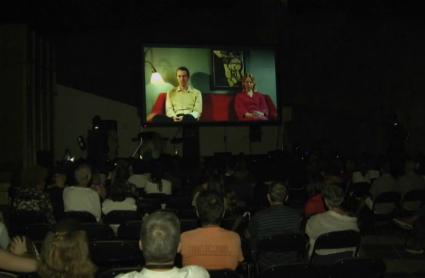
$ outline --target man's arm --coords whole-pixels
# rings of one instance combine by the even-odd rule
[[[235,110],[237,117],[239,120],[243,120],[245,118],[251,118],[249,111],[246,109],[244,97],[243,93],[238,93],[235,98],[235,105],[234,103]]]
[[[260,93],[258,93],[259,99],[259,109],[258,111],[262,113],[262,116],[266,116],[267,117],[269,113],[268,108],[264,95],[263,95]]]
[[[174,110],[171,100],[172,96],[171,98],[172,91],[171,91],[167,93],[166,98],[166,104],[165,102],[166,108],[166,116],[172,118],[176,117],[177,116]]]
[[[195,119],[199,119],[202,113],[202,93],[200,91],[196,90],[196,97],[194,105],[193,111],[194,112],[190,113]]]

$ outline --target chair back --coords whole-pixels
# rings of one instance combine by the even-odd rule
[[[17,274],[8,272],[0,271],[0,278],[19,278],[19,275]]]
[[[384,278],[386,269],[385,263],[381,259],[361,258],[354,258],[350,259],[344,259],[339,261],[333,265],[329,269],[326,277],[331,278],[338,278],[342,277],[347,278]]]
[[[269,267],[261,271],[258,278],[279,278],[283,277],[294,278],[312,278],[319,277],[315,269],[308,264],[297,264],[287,265],[281,264],[283,265],[277,265]]]
[[[361,240],[360,232],[352,230],[346,230],[342,231],[338,231],[326,233],[321,235],[316,239],[310,259],[310,263],[313,263],[315,257],[321,257],[316,252],[317,250],[324,249],[340,249],[344,250],[348,248],[353,248],[353,250],[348,252],[352,253],[351,257],[356,257],[357,255]],[[339,258],[338,257],[338,252],[336,252],[335,259]]]
[[[110,212],[103,217],[103,223],[108,224],[122,224],[126,222],[126,221],[130,221],[139,220],[140,218],[137,212],[136,211],[122,210],[115,210]]]
[[[390,218],[388,219],[393,218],[393,216],[395,212],[400,201],[401,197],[400,193],[396,192],[384,192],[376,196],[374,200],[373,199],[372,211],[375,217],[376,218],[385,219]]]
[[[90,251],[91,257],[94,263],[99,266],[118,267],[128,266],[132,266],[140,264],[144,265],[142,252],[139,247],[139,241],[135,240],[130,241],[124,240],[106,240],[104,241],[92,241],[89,243],[90,247]]]
[[[14,220],[13,221],[14,226],[18,226],[23,225],[38,223],[47,223],[47,219],[45,214],[39,211],[32,211],[16,210],[18,211],[13,211],[10,216],[10,218]],[[18,228],[20,227],[15,227]]]
[[[208,270],[210,277],[211,278],[243,278],[243,276],[237,272],[232,270],[224,269],[222,270]]]
[[[95,216],[92,214],[86,211],[68,211],[63,213],[63,219],[74,219],[80,222],[81,223],[95,223],[97,222]]]
[[[403,213],[413,213],[423,206],[425,201],[425,190],[424,190],[416,189],[418,190],[414,190],[407,192],[404,194],[400,203],[400,207]]]
[[[114,233],[112,229],[109,225],[98,223],[82,223],[80,226],[81,229],[86,231],[89,240],[110,240],[114,238],[115,237]]]
[[[366,182],[358,182],[350,185],[349,191],[349,195],[353,197],[364,197],[367,195],[368,195],[371,185],[370,183]]]
[[[290,233],[284,234],[276,235],[272,237],[263,239],[259,242],[258,249],[259,253],[266,252],[287,252],[291,251],[304,252],[306,245],[306,235],[299,233]]]
[[[117,235],[119,239],[126,240],[139,240],[140,238],[140,234],[142,222],[142,220],[139,220],[135,221],[128,221],[123,224],[119,226]]]

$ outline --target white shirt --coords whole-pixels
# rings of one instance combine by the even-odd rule
[[[137,187],[135,188],[144,188],[147,182],[150,178],[150,173],[145,173],[143,174],[135,174],[129,177],[128,182],[133,184]]]
[[[398,191],[403,195],[408,192],[412,190],[424,190],[425,188],[425,182],[423,178],[419,175],[415,173],[406,173],[405,175],[401,176],[398,180]]]
[[[136,211],[137,207],[135,199],[130,197],[126,197],[123,201],[114,201],[110,199],[105,199],[105,200],[102,204],[102,211],[104,215],[107,215],[109,212],[114,211],[121,210],[132,211]]]
[[[172,191],[172,183],[169,181],[165,179],[162,179],[162,191],[159,190],[158,185],[157,183],[154,183],[150,181],[147,181],[145,188],[145,190],[146,194],[155,193],[162,193],[167,195],[171,195]]]
[[[181,268],[175,267],[167,271],[158,271],[150,270],[146,268],[139,272],[135,271],[115,276],[121,278],[210,278],[209,274],[204,268],[197,266],[191,265],[193,266],[188,266]]]
[[[363,176],[362,172],[358,171],[353,172],[352,179],[352,183],[357,183],[364,182],[371,183],[371,181],[379,177],[380,176],[380,172],[376,170],[368,170],[365,176],[364,174]]]
[[[309,256],[311,256],[314,245],[316,240],[320,235],[331,232],[338,231],[352,230],[359,231],[356,217],[351,217],[347,215],[343,215],[329,209],[328,211],[318,214],[312,216],[307,222],[305,231],[309,238],[310,242]],[[321,249],[315,252],[320,255],[325,255],[348,251],[352,250],[352,248],[347,249]]]
[[[101,208],[100,199],[98,193],[92,189],[87,187],[73,186],[65,187],[63,192],[64,210],[65,212],[70,211],[86,211],[94,215],[97,221],[99,222],[101,217]]]

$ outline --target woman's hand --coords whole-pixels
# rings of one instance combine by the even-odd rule
[[[26,239],[27,238],[18,236],[12,239],[14,240],[11,241],[10,248],[11,253],[12,253],[19,256],[26,254],[28,252],[27,247]]]

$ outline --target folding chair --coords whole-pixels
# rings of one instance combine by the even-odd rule
[[[340,277],[349,278],[383,278],[385,275],[386,267],[384,262],[380,259],[358,258],[351,258],[349,259],[344,259],[337,262],[333,265],[328,268],[327,276],[325,277],[332,278],[342,278]]]
[[[62,220],[63,219],[74,219],[80,222],[81,223],[95,223],[97,222],[95,216],[92,214],[86,211],[66,211],[68,212],[64,212]]]
[[[144,265],[142,252],[139,247],[139,241],[134,240],[130,241],[124,240],[106,240],[104,241],[91,241],[89,244],[91,257],[94,263],[99,266],[118,267],[140,265]]]
[[[122,224],[128,221],[140,220],[141,218],[136,211],[120,210],[115,210],[110,212],[103,217],[103,223],[108,224]]]
[[[105,224],[97,223],[82,223],[80,226],[81,229],[86,231],[89,240],[110,240],[114,238],[115,236],[113,231],[111,227]]]
[[[389,224],[394,217],[397,211],[397,207],[400,201],[401,197],[400,193],[396,192],[384,192],[375,197],[372,204],[373,226],[376,234],[377,232],[377,224],[382,225]]]
[[[419,190],[413,190],[405,193],[402,198],[399,205],[400,209],[400,214],[403,216],[408,216],[412,215],[420,208],[424,205],[425,201],[425,190],[421,190],[417,189]]]
[[[263,239],[259,242],[253,255],[256,266],[257,273],[261,273],[261,268],[268,267],[276,263],[280,264],[279,260],[283,260],[287,261],[286,264],[290,264],[299,263],[304,259],[306,250],[306,245],[307,239],[305,235],[300,233],[289,233],[287,234],[281,234],[271,237]]]
[[[321,235],[316,239],[312,252],[310,259],[310,265],[330,265],[341,259],[349,257],[353,258],[357,256],[361,240],[360,232],[352,230],[345,230],[343,231],[338,231],[326,233]],[[323,249],[341,249],[345,251],[337,252],[327,255],[323,255],[317,254],[317,251]],[[348,248],[353,248],[349,252],[344,250]]]
[[[123,224],[120,225],[118,229],[118,233],[117,237],[120,239],[125,240],[139,240],[140,238],[140,234],[142,222],[142,220],[137,220],[139,221],[128,221]]]
[[[17,274],[8,272],[0,271],[0,278],[17,278],[20,276]]]
[[[243,278],[243,276],[239,273],[236,271],[225,269],[221,270],[208,270],[210,277],[211,278]]]
[[[289,265],[284,264],[272,266],[261,271],[258,277],[261,278],[279,278],[283,277],[292,278],[312,278],[319,277],[318,273],[313,267],[308,264],[295,264]]]

